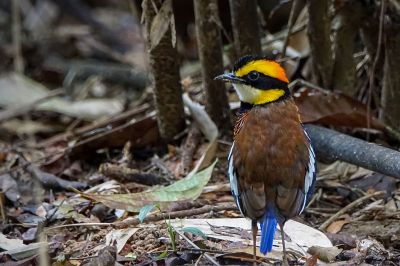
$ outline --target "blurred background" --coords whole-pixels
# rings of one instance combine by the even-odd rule
[[[343,132],[343,143],[349,143],[349,150],[339,150],[334,146],[316,146],[320,163],[317,194],[301,219],[305,223],[326,233],[331,241],[344,249],[328,260],[349,261],[355,258],[372,264],[390,261],[391,265],[399,265],[399,241],[400,228],[398,224],[400,205],[398,151],[400,139],[400,2],[396,0],[273,0],[269,1],[219,0],[206,1],[174,0],[1,0],[0,5],[0,179],[1,235],[21,240],[21,246],[45,242],[51,256],[41,256],[41,263],[53,262],[55,257],[64,263],[71,262],[70,257],[88,261],[104,247],[107,235],[116,230],[102,227],[89,229],[60,229],[50,232],[42,229],[77,223],[116,223],[137,212],[146,204],[160,201],[159,194],[139,194],[159,185],[173,184],[210,165],[215,157],[221,159],[207,178],[183,192],[161,209],[165,213],[209,206],[202,218],[231,218],[239,216],[231,198],[226,176],[226,157],[232,141],[232,131],[240,101],[231,87],[213,81],[213,77],[231,69],[236,59],[246,54],[262,55],[280,62],[288,73],[292,93],[298,106],[304,123],[319,126],[310,137],[323,143],[331,142],[323,129],[333,129],[332,138]],[[116,253],[125,257],[120,263],[171,265],[166,256],[182,259],[182,254],[171,253],[158,257],[171,244],[165,241],[169,226],[159,222],[156,226],[129,232],[131,238],[115,240],[123,246]],[[359,198],[363,204],[330,221],[331,216]],[[358,243],[372,235],[371,243],[380,253],[365,253]],[[231,244],[221,240],[217,243],[204,241],[205,248],[227,249]],[[22,257],[0,255],[0,262],[18,262]],[[40,263],[36,253],[23,256],[29,263]],[[354,149],[378,159],[372,163],[371,158],[353,156]],[[126,199],[118,195],[130,192],[140,195]],[[181,238],[177,244],[187,248],[187,243]],[[355,147],[353,137],[364,142]],[[382,152],[374,149],[378,146],[390,148]],[[211,214],[211,206],[223,206]],[[11,250],[10,246],[0,245],[0,250]],[[385,191],[365,199],[366,194]],[[379,144],[370,148],[366,142]],[[389,149],[395,153],[385,157]],[[230,261],[221,256],[219,262]],[[93,196],[105,194],[111,198]],[[188,217],[199,217],[189,212]],[[185,256],[194,252],[184,251]]]

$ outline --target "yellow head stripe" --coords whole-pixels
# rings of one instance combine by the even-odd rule
[[[275,101],[277,100],[285,94],[285,91],[281,89],[270,89],[268,90],[259,90],[259,93],[254,102],[255,105],[263,104]]]
[[[256,71],[270,77],[278,79],[284,82],[289,82],[285,72],[283,68],[277,63],[273,61],[261,59],[260,60],[256,60],[248,62],[248,63],[236,71],[235,74],[238,77],[242,77],[246,75],[252,71]]]

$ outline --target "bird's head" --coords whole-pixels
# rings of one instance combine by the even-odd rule
[[[269,60],[265,58],[252,56],[248,55],[241,58],[234,64],[233,72],[220,75],[215,78],[217,80],[221,80],[232,83],[241,101],[253,105],[259,105],[277,101],[286,98],[290,93],[288,87],[288,79],[284,70],[277,62]]]

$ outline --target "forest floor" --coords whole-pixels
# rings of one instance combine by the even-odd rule
[[[42,22],[25,20],[25,28],[32,24],[28,42],[23,43],[25,72],[10,71],[15,56],[9,44],[0,41],[0,53],[5,59],[0,64],[0,237],[0,265],[253,265],[250,220],[243,219],[231,195],[227,171],[227,157],[232,141],[230,136],[221,137],[202,107],[202,91],[198,61],[187,61],[182,70],[182,83],[185,94],[187,129],[176,138],[176,144],[161,145],[148,79],[145,50],[138,24],[129,12],[101,7],[92,10],[98,20],[114,30],[111,40],[103,37],[111,35],[96,23],[87,25],[55,12],[56,7],[45,0]],[[315,194],[305,212],[285,226],[290,265],[400,265],[400,188],[398,179],[343,162],[319,162]],[[322,125],[387,146],[398,147],[399,142],[384,133],[382,124],[374,119],[366,130],[367,106],[355,99],[300,82],[294,94],[304,122]],[[258,253],[258,262],[263,265],[280,264],[282,256],[282,242],[277,232],[272,252],[266,257]],[[229,90],[233,121],[239,104],[233,91]],[[286,64],[293,74],[303,65],[297,61]],[[127,43],[135,47],[128,53],[123,49]],[[304,27],[297,37],[303,39],[306,33]]]

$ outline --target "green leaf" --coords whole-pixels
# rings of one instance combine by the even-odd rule
[[[156,260],[160,260],[166,257],[167,257],[168,253],[168,251],[165,251],[161,253],[156,259]]]
[[[150,205],[145,205],[145,206],[141,208],[139,213],[138,216],[140,222],[143,223],[143,222],[145,218],[151,210],[152,210],[157,206],[154,204],[148,204]]]
[[[205,239],[206,237],[206,236],[199,228],[193,227],[185,227],[180,230],[187,233],[191,233],[191,234],[199,236]]]
[[[135,260],[137,259],[137,254],[134,252],[129,252],[126,256],[125,254],[125,258],[127,258]]]
[[[102,203],[111,208],[117,209],[121,209],[132,212],[139,212],[143,206],[160,203],[159,208],[163,208],[174,202],[185,201],[190,201],[194,200],[200,196],[205,185],[209,182],[215,165],[217,161],[216,159],[210,166],[199,172],[192,174],[190,174],[184,178],[168,186],[163,187],[159,187],[153,190],[139,193],[105,195],[80,193],[81,196]]]

